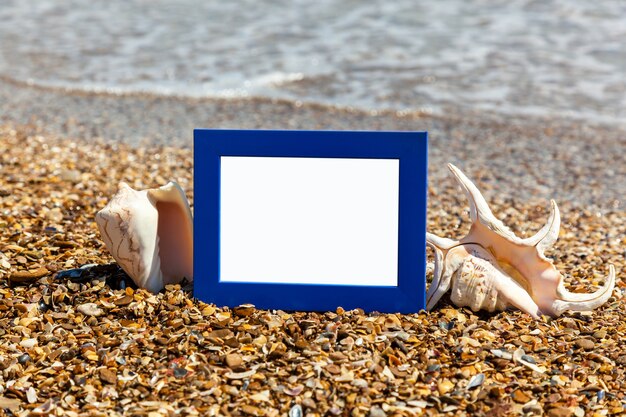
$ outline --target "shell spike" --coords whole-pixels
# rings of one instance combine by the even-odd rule
[[[529,246],[536,246],[539,253],[542,258],[545,250],[551,248],[558,238],[560,227],[560,212],[556,203],[555,200],[550,200],[551,205],[550,210],[550,214],[547,222],[542,229],[533,236],[522,240],[522,244]]]
[[[470,217],[473,223],[479,223],[485,226],[499,235],[513,242],[517,243],[521,240],[499,220],[495,217],[482,194],[476,186],[462,171],[449,162],[448,166],[466,195],[469,201],[470,207]]]
[[[446,238],[440,237],[431,233],[427,232],[426,237],[427,244],[434,248],[437,248],[441,250],[447,250],[454,246],[458,244],[458,241]]]
[[[428,291],[426,299],[426,310],[431,310],[437,303],[441,298],[450,288],[452,283],[452,279],[453,271],[449,270],[438,271],[436,266],[435,269],[435,276]],[[438,280],[437,273],[439,273],[440,277]]]
[[[484,217],[493,220],[497,221],[497,220],[491,211],[486,201],[476,186],[462,171],[449,162],[448,167],[451,171],[462,188],[468,199],[470,204],[470,217],[473,223],[480,217]]]
[[[561,301],[568,302],[588,302],[606,297],[608,299],[611,295],[615,285],[615,269],[613,265],[609,265],[609,276],[601,288],[592,293],[574,293],[567,290],[563,284],[562,280],[557,288],[557,295]]]
[[[451,278],[450,276],[446,277],[447,282],[442,281],[444,268],[443,267],[444,252],[455,246],[458,242],[451,239],[443,238],[428,232],[426,234],[426,243],[434,250],[435,256],[435,265],[432,280],[426,295],[427,306],[427,310],[430,310],[438,301],[445,292],[449,289]]]
[[[435,290],[439,287],[442,275],[443,269],[443,260],[444,256],[442,250],[427,240],[427,244],[434,250],[435,254],[435,261],[433,274],[433,278],[430,285],[426,295],[426,301],[430,304],[428,301],[434,296]]]
[[[553,315],[558,316],[567,310],[576,311],[590,311],[602,305],[611,297],[615,284],[615,269],[613,265],[609,265],[609,276],[603,287],[599,290],[591,294],[584,294],[587,296],[592,296],[594,297],[583,300],[570,301],[560,300],[555,300],[552,307],[553,311]],[[567,292],[571,295],[575,294]]]

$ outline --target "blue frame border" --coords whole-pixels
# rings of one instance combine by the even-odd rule
[[[414,313],[425,308],[426,280],[425,276],[426,256],[427,132],[319,131],[242,130],[194,129],[194,296],[205,302],[232,307],[246,303],[254,304],[257,308],[308,311],[334,311],[339,305],[347,310],[361,308],[366,311]],[[399,159],[399,214],[398,287],[333,285],[219,282],[220,187],[220,156],[305,157]]]

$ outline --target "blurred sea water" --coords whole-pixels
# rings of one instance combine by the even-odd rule
[[[564,116],[617,124],[626,124],[626,2],[620,0],[596,2],[581,0],[459,0],[420,2],[413,0],[376,1],[336,0],[245,0],[224,2],[187,0],[113,0],[103,1],[3,0],[0,4],[0,77],[37,85],[93,91],[136,92],[195,97],[265,97],[373,110],[380,109],[442,113],[449,109],[489,111],[518,115]]]

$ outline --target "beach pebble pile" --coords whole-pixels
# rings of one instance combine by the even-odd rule
[[[507,415],[600,416],[624,413],[626,402],[626,308],[622,278],[625,262],[626,218],[623,206],[613,201],[600,209],[573,200],[559,201],[563,229],[551,255],[571,291],[593,291],[601,285],[611,262],[617,269],[617,284],[612,298],[598,310],[535,320],[517,310],[490,314],[452,306],[445,298],[433,311],[407,315],[370,313],[342,308],[323,313],[260,310],[249,304],[230,309],[196,301],[185,284],[169,286],[158,295],[133,287],[106,251],[93,219],[97,210],[102,209],[122,179],[135,188],[155,187],[175,178],[193,201],[191,149],[158,146],[135,148],[115,143],[72,141],[47,134],[35,126],[0,126],[0,381],[0,410],[7,415],[106,416],[120,415],[283,416],[382,416],[449,415],[503,416]],[[434,233],[451,238],[463,236],[469,226],[466,199],[451,180],[441,180],[429,189],[428,229]],[[487,195],[494,213],[521,237],[533,234],[547,219],[547,201],[523,201],[513,188],[507,193]],[[468,164],[466,171],[481,189],[490,189],[490,179],[510,174]],[[511,171],[520,176],[533,176],[531,168],[512,164]],[[431,149],[437,161],[441,160],[442,149]],[[570,173],[563,172],[563,186],[569,185]],[[464,156],[458,153],[451,162],[458,163]]]

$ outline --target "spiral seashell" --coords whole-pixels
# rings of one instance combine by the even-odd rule
[[[432,282],[427,293],[427,309],[432,309],[444,294],[451,289],[451,301],[458,306],[467,306],[475,310],[484,309],[490,311],[503,310],[510,306],[516,307],[537,318],[542,314],[557,316],[568,310],[589,311],[602,305],[611,297],[615,284],[615,267],[609,264],[609,275],[602,287],[595,292],[587,294],[571,293],[564,287],[563,278],[550,259],[545,257],[544,251],[552,246],[558,237],[560,226],[560,214],[555,201],[551,200],[551,211],[547,224],[534,236],[524,239],[518,237],[494,216],[478,188],[454,165],[448,164],[450,169],[461,186],[469,200],[472,225],[468,234],[460,240],[446,239],[427,232],[427,244],[435,251],[435,262]]]

